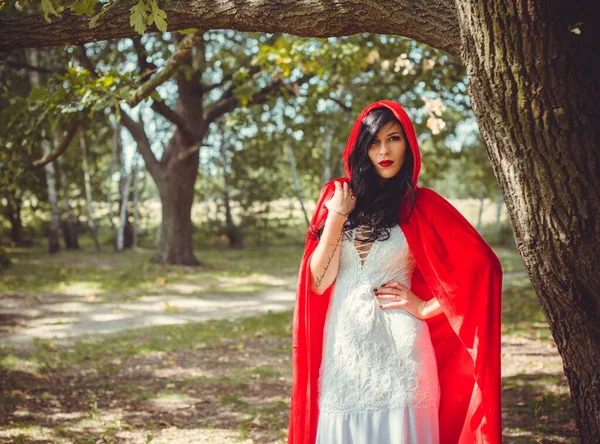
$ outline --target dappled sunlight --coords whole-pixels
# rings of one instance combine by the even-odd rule
[[[16,427],[11,425],[0,428],[0,438],[10,440],[7,442],[17,442],[17,440],[30,439],[35,441],[44,440],[52,442],[56,442],[56,435],[54,431],[51,427],[32,426],[22,427]]]
[[[61,293],[66,295],[79,296],[94,296],[99,293],[102,289],[102,285],[98,282],[92,281],[77,281],[73,282],[65,283],[62,282],[59,284],[57,290]]]
[[[21,372],[29,374],[35,376],[39,376],[40,367],[40,363],[38,361],[31,359],[23,359],[11,354],[0,358],[0,368],[1,368],[7,371],[16,372]]]
[[[258,284],[278,286],[287,284],[288,280],[278,277],[271,275],[267,275],[254,273],[248,276],[238,277],[218,277],[217,279],[218,281],[227,285],[239,285]]]
[[[191,408],[200,401],[200,398],[192,397],[182,393],[169,392],[165,393],[159,393],[155,398],[145,401],[148,405],[147,410],[161,410],[166,412],[170,412],[174,410],[183,410]]]
[[[3,294],[0,312],[4,324],[0,338],[15,347],[1,347],[0,375],[7,388],[0,395],[5,407],[0,419],[10,426],[0,432],[0,441],[84,442],[88,440],[115,442],[155,442],[282,443],[286,440],[291,382],[291,347],[292,313],[295,297],[294,276],[276,278],[267,273],[251,271],[253,265],[239,275],[216,274],[199,269],[156,269],[144,286],[84,296],[52,292]],[[562,363],[528,278],[515,273],[506,277],[503,287],[502,366],[504,442],[511,443],[542,442],[575,442],[576,431],[567,383],[562,371]],[[74,286],[95,281],[81,277],[68,281]],[[514,252],[501,254],[502,260],[518,262]],[[121,268],[129,280],[133,273]],[[229,251],[231,261],[239,256]]]

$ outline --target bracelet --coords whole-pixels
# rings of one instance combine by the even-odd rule
[[[330,211],[332,211],[347,218],[350,213],[345,214],[335,211],[337,210],[330,209]]]

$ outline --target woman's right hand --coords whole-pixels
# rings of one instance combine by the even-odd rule
[[[344,182],[334,181],[335,191],[331,199],[325,202],[324,205],[330,210],[344,215],[348,215],[351,212],[355,205],[355,197],[349,186],[349,182]]]

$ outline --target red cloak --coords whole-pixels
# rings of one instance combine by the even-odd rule
[[[414,210],[409,219],[400,224],[417,264],[411,278],[411,290],[424,301],[436,296],[443,310],[442,314],[427,320],[436,357],[441,391],[441,401],[439,413],[440,439],[441,444],[468,443],[501,443],[501,375],[500,371],[502,268],[497,256],[473,227],[448,201],[431,189],[417,186],[421,164],[420,153],[413,125],[405,110],[396,102],[383,100],[371,104],[363,110],[355,122],[343,155],[347,177],[351,177],[347,159],[353,149],[363,119],[373,108],[386,107],[392,110],[404,128],[414,159],[413,183],[417,194]],[[318,414],[318,378],[321,363],[324,327],[327,311],[335,281],[321,296],[311,291],[309,261],[319,241],[307,236],[299,273],[296,302],[293,320],[293,379],[288,444],[311,444],[315,442]],[[327,216],[328,208],[322,204],[333,196],[335,190],[334,181],[349,181],[349,178],[338,178],[325,184],[320,194],[310,227],[317,230]],[[407,215],[408,205],[404,200],[399,212]]]

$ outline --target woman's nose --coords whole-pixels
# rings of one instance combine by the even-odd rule
[[[380,144],[380,153],[388,153],[389,151],[389,147],[387,143],[384,142]]]

